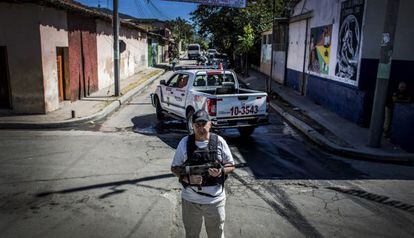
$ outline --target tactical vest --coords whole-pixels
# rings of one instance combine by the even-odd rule
[[[206,164],[207,163],[216,161],[222,165],[222,162],[218,160],[218,137],[215,133],[211,133],[207,147],[201,149],[196,146],[195,141],[195,135],[193,134],[188,137],[187,146],[187,159],[183,165],[185,166],[189,165],[189,166]],[[213,177],[208,174],[204,175],[201,186],[208,186],[223,185],[226,177],[223,173],[221,177]],[[189,185],[182,182],[185,187]],[[195,191],[198,193],[204,195],[206,194]]]

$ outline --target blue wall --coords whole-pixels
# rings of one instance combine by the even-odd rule
[[[414,103],[406,104],[400,103],[396,103],[394,107],[393,119],[391,129],[391,139],[393,143],[400,145],[404,149],[409,152],[414,152]]]
[[[316,103],[357,124],[364,125],[366,119],[365,117],[364,110],[366,103],[366,93],[353,86],[312,75],[308,75],[306,92],[306,96]],[[302,73],[291,69],[287,69],[286,85],[289,87],[299,91],[299,80]]]
[[[358,87],[346,84],[312,75],[307,75],[307,81],[306,96],[314,102],[351,121],[363,127],[369,127],[372,109],[378,65],[378,59],[361,59],[361,66],[359,83]],[[400,146],[407,151],[414,152],[414,102],[412,99],[411,103],[402,104],[396,103],[392,120],[391,135],[392,141]],[[402,81],[406,82],[408,92],[414,100],[414,61],[405,61],[393,60],[390,78],[389,91],[389,99],[397,91],[398,83]],[[285,84],[289,87],[299,91],[301,77],[302,73],[291,69],[287,69]]]
[[[341,83],[328,79],[323,78],[311,75],[309,75],[307,83],[307,97],[311,99],[315,102],[325,107],[343,117],[353,122],[358,124],[363,125],[365,121],[364,114],[364,109],[366,93],[357,89],[356,87]]]
[[[286,74],[287,74],[286,77],[285,84],[289,87],[298,91],[299,91],[299,86],[300,78],[302,74],[301,72],[294,70],[288,68]]]

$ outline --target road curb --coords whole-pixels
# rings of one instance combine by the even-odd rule
[[[298,130],[311,141],[322,149],[330,153],[337,155],[343,156],[348,158],[367,161],[374,162],[389,163],[393,164],[414,165],[414,154],[410,153],[398,154],[400,155],[385,153],[370,153],[358,150],[354,148],[349,148],[337,145],[337,144],[331,141],[304,122],[291,114],[286,110],[271,101],[270,106],[288,122],[292,126]],[[244,81],[245,79],[241,75],[237,74],[238,78]]]
[[[319,146],[323,149],[331,153],[355,159],[366,160],[366,161],[386,163],[399,164],[410,165],[414,165],[414,154],[407,153],[396,155],[397,154],[377,153],[369,153],[365,152],[352,148],[343,147],[336,144],[332,142],[304,122],[290,114],[285,110],[281,107],[272,102],[271,101],[270,105],[273,109],[285,119],[289,124],[293,126],[308,138],[314,143]]]
[[[76,126],[101,119],[105,117],[119,108],[126,102],[127,102],[135,95],[152,83],[167,71],[164,70],[162,71],[126,93],[100,111],[92,115],[85,117],[61,121],[51,122],[0,122],[0,129],[46,129],[61,128],[72,127]]]

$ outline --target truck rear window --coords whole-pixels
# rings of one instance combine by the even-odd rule
[[[223,82],[235,83],[235,80],[232,74],[209,74],[207,75],[197,75],[195,79],[193,87],[194,86],[198,87],[203,86],[222,86],[223,84]]]

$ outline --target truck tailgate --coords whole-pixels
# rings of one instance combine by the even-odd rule
[[[250,94],[223,95],[217,96],[217,118],[229,118],[248,117],[258,115],[262,115],[266,114],[266,97],[267,97],[265,93],[254,93]]]

